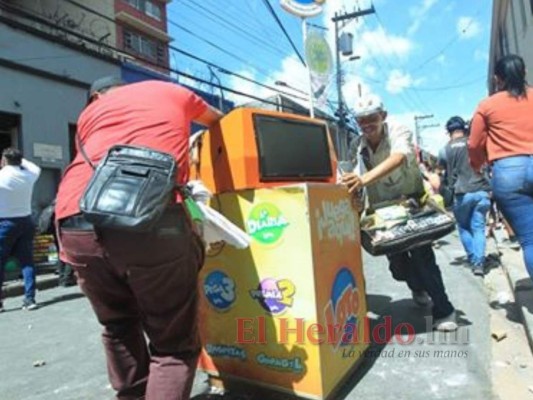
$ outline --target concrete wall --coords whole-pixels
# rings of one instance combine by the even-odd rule
[[[512,6],[515,16],[515,27],[512,29],[516,31],[516,41],[514,36],[511,41],[513,43],[512,47],[516,53],[523,57],[527,67],[527,74],[531,82],[533,82],[533,15],[532,2],[529,0],[512,0]]]
[[[85,104],[87,89],[92,81],[102,76],[111,75],[120,76],[120,66],[115,64],[63,46],[11,27],[0,24],[0,85],[2,92],[0,99],[0,112],[20,115],[21,123],[19,136],[20,140],[19,146],[23,151],[26,158],[32,160],[45,169],[37,185],[34,204],[40,208],[53,197],[60,171],[69,163],[69,124],[75,124],[79,114]]]
[[[17,6],[51,22],[55,26],[75,32],[105,45],[116,46],[116,32],[115,25],[113,21],[115,17],[114,10],[114,0],[74,0],[76,4],[63,0],[17,0]],[[84,42],[79,37],[66,33],[49,25],[36,23],[38,24],[34,24],[42,30],[67,39],[75,43]],[[109,55],[114,53],[107,48],[89,43],[84,44],[89,48],[96,49]]]
[[[531,0],[493,0],[493,12],[491,34],[490,59],[489,72],[489,88],[491,92],[494,90],[494,84],[490,81],[490,77],[492,77],[496,61],[504,55],[511,53],[520,55],[525,61],[530,84],[533,83],[533,12]]]

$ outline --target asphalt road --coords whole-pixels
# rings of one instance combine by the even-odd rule
[[[455,233],[445,238],[437,252],[448,293],[460,317],[460,329],[456,335],[444,337],[431,331],[427,325],[426,319],[430,314],[428,309],[416,308],[410,297],[410,292],[404,284],[392,280],[384,257],[373,258],[366,256],[364,261],[369,310],[375,314],[373,324],[383,323],[389,316],[393,327],[402,322],[409,322],[416,330],[416,339],[409,345],[400,345],[392,341],[385,345],[373,344],[362,365],[348,380],[334,399],[410,399],[455,399],[484,400],[493,398],[490,376],[491,349],[490,343],[489,307],[483,283],[455,261],[463,252]],[[100,400],[113,398],[113,393],[108,383],[103,353],[100,343],[100,329],[88,303],[78,289],[74,287],[49,289],[38,293],[39,310],[32,312],[20,310],[21,298],[7,298],[4,303],[7,312],[0,315],[0,400]],[[209,397],[200,394],[207,388],[204,374],[198,373],[192,397],[199,400]],[[42,361],[44,365],[36,367],[33,363]]]

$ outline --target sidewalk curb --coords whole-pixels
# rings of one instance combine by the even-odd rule
[[[501,254],[501,265],[514,295],[515,303],[518,307],[529,345],[533,354],[533,283],[526,270],[523,259],[522,252],[497,246]]]
[[[53,288],[58,286],[59,279],[58,275],[54,274],[45,274],[41,275],[37,275],[36,280],[36,290],[38,291]],[[24,294],[24,286],[23,281],[19,279],[20,280],[6,282],[6,286],[2,287],[2,293],[4,298],[20,296]]]

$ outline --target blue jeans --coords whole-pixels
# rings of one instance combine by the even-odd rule
[[[499,208],[513,230],[523,250],[525,264],[531,278],[533,278],[533,155],[529,156],[517,156],[509,157],[497,160],[493,163],[493,175],[492,179],[493,195]]]
[[[435,320],[449,316],[454,311],[454,307],[450,302],[447,296],[440,269],[436,262],[435,254],[431,244],[419,247],[406,252],[387,255],[389,262],[389,268],[394,279],[400,281],[405,281],[410,289],[415,292],[426,291],[432,299],[433,303],[432,315]]]
[[[0,302],[2,298],[2,291],[1,287],[3,283],[5,265],[9,257],[13,256],[17,258],[21,266],[24,281],[25,301],[34,301],[35,297],[35,270],[33,260],[33,243],[35,226],[30,215],[26,217],[0,219]]]
[[[455,197],[454,212],[462,244],[467,254],[468,260],[473,266],[482,266],[485,260],[486,238],[486,219],[487,213],[490,207],[490,201],[488,193],[484,191],[462,194],[457,194]]]

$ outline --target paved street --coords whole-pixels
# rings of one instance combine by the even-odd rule
[[[493,398],[490,377],[491,350],[488,301],[483,283],[462,266],[456,265],[455,258],[464,254],[455,233],[446,238],[437,253],[449,295],[460,315],[461,329],[455,338],[465,344],[447,344],[445,339],[428,331],[424,317],[429,315],[429,310],[416,308],[410,298],[410,293],[405,285],[392,280],[384,257],[375,258],[365,257],[365,267],[369,308],[376,316],[375,324],[384,322],[383,316],[392,316],[392,326],[400,322],[409,322],[416,328],[416,340],[409,346],[394,344],[374,345],[363,365],[348,381],[335,399],[489,399]],[[112,392],[108,385],[102,349],[100,345],[99,327],[86,300],[76,288],[55,288],[38,293],[38,300],[43,307],[33,313],[19,310],[21,298],[8,298],[5,302],[6,312],[0,315],[0,352],[2,361],[0,365],[0,400],[10,400],[93,399],[98,400],[112,398]],[[199,400],[207,397],[199,394],[206,389],[205,376],[198,374],[193,397]],[[35,361],[45,361],[44,365],[37,367],[32,366]]]

